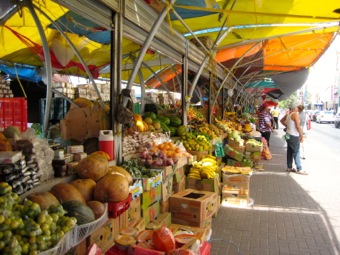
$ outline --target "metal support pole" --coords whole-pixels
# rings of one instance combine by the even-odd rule
[[[141,93],[141,113],[144,113],[145,107],[145,102],[144,98],[146,94],[145,87],[144,78],[142,73],[140,69],[138,72],[138,76],[140,81]]]
[[[121,12],[116,13],[112,13],[113,17],[113,22],[112,26],[114,27],[113,33],[111,35],[111,67],[110,76],[111,88],[110,92],[111,102],[111,109],[113,109],[112,113],[111,118],[113,122],[114,138],[114,149],[116,164],[121,165],[123,159],[122,156],[123,150],[122,146],[123,142],[122,133],[122,125],[117,122],[115,117],[117,112],[119,101],[118,97],[120,93],[121,89],[121,71],[122,49],[123,27],[123,16],[122,12],[123,10],[124,2],[123,0]]]
[[[190,102],[190,98],[187,97],[188,87],[188,41],[186,41],[185,48],[185,55],[183,56],[182,75],[182,84],[183,84],[181,93],[182,95],[181,99],[182,115],[182,122],[184,126],[187,126],[188,122],[187,116],[186,105],[186,101],[189,100]]]
[[[176,1],[175,0],[171,0],[169,5],[162,10],[162,11],[153,25],[140,51],[131,74],[128,81],[127,86],[128,89],[131,89],[134,81],[137,75],[139,69],[141,65],[146,52],[148,49],[158,29],[171,8],[172,8],[172,4]]]
[[[222,82],[216,94],[217,95],[213,101],[213,106],[215,106],[217,99],[217,97],[221,90],[231,74],[232,74],[232,72],[240,62],[241,62],[248,52],[249,52],[259,44],[263,42],[257,42],[259,43],[255,44],[246,51],[242,56],[242,57],[237,60],[230,70],[228,70],[228,73],[225,78]],[[235,83],[233,87],[234,90],[235,88],[237,83]]]
[[[101,95],[99,91],[98,87],[93,77],[84,60],[75,46],[69,38],[63,31],[57,23],[53,20],[43,11],[38,7],[34,5],[34,7],[50,21],[56,28],[67,42],[70,46],[74,52],[77,57],[84,68],[89,78],[95,89],[97,95],[99,99],[99,102],[102,108],[103,110],[104,108],[104,104],[102,100]]]
[[[31,1],[27,0],[25,3],[29,10],[34,20],[38,30],[42,43],[44,55],[44,63],[46,71],[47,80],[46,97],[46,103],[44,116],[43,131],[44,137],[47,137],[49,121],[52,96],[52,66],[50,52],[46,36],[45,36],[43,27],[34,9],[34,7]]]

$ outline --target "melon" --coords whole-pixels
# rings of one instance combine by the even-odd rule
[[[40,205],[41,210],[46,210],[52,205],[58,205],[60,204],[58,200],[52,193],[48,192],[36,192],[27,196],[27,199],[31,201]]]
[[[77,179],[69,183],[72,185],[82,194],[86,201],[88,201],[93,200],[93,196],[95,185],[96,187],[96,183],[94,180],[90,179]]]
[[[70,201],[75,200],[80,202],[84,204],[86,203],[85,199],[81,193],[72,185],[68,183],[58,183],[51,188],[50,193],[51,193],[58,199],[61,204],[67,201]]]
[[[94,214],[96,219],[100,218],[104,213],[105,211],[105,205],[99,201],[92,200],[94,201],[89,201],[85,204],[89,207],[90,207]]]
[[[120,174],[108,174],[102,178],[98,181],[94,191],[94,199],[104,203],[111,202],[120,202],[128,198],[129,194],[129,183],[127,179],[124,175]]]
[[[152,237],[152,240],[155,246],[156,250],[161,251],[168,252],[176,248],[174,235],[173,234],[169,228],[168,230],[168,228],[164,226],[154,230]]]
[[[62,205],[66,212],[66,216],[71,217],[73,217],[77,219],[77,225],[82,225],[88,223],[89,223],[95,220],[95,216],[91,208],[84,204],[76,200],[71,200],[63,203],[62,204]]]
[[[110,166],[108,172],[108,174],[112,174],[119,173],[124,175],[127,179],[129,183],[129,185],[132,185],[133,181],[133,179],[131,175],[125,168],[118,166]]]
[[[85,158],[81,160],[78,164],[76,168],[77,173],[80,178],[87,179],[91,179],[97,182],[98,180],[107,174],[109,166],[108,161],[108,160],[103,157],[98,156],[94,155],[90,155]]]

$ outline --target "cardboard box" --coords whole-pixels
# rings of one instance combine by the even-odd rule
[[[210,179],[202,179],[200,180],[192,178],[186,178],[186,188],[189,189],[193,189],[203,191],[217,192],[219,195],[220,185],[220,178],[218,174],[216,174],[214,178]]]
[[[160,184],[161,184],[162,180],[162,173],[160,170],[159,172],[156,176],[149,178],[136,178],[133,180],[141,180],[143,187],[143,191],[149,191],[154,188]]]
[[[179,224],[192,227],[203,228],[207,228],[205,227],[211,228],[212,224],[212,218],[210,218],[204,221],[198,222],[188,220],[184,220],[180,218],[172,217],[171,220],[173,224]]]
[[[119,235],[120,227],[120,221],[119,217],[115,219],[110,219],[99,228],[93,232],[92,233],[87,239],[87,244],[88,242],[89,246],[95,243],[99,246],[102,251],[103,252],[104,252],[110,249],[114,244],[114,240],[117,235]]]
[[[188,162],[188,161],[187,157],[181,157],[181,159],[180,157],[174,166],[174,171],[175,171],[180,168],[181,168],[187,164]]]
[[[141,196],[138,196],[138,197],[131,201],[130,206],[127,211],[126,211],[119,217],[120,219],[120,226],[123,227],[132,227],[138,222],[141,217]]]
[[[181,180],[177,183],[173,183],[173,192],[176,193],[180,192],[186,189],[186,176],[182,176]]]
[[[156,202],[153,203],[153,204],[146,208],[142,208],[142,217],[143,217],[145,221],[145,225],[147,225],[149,222],[154,220],[159,216],[160,212],[160,202],[158,201]]]
[[[184,167],[179,167],[181,168],[177,168],[174,172],[174,173],[173,177],[174,181],[175,184],[180,182],[182,178],[185,174],[185,170]]]
[[[145,209],[155,202],[158,201],[160,201],[162,197],[162,184],[159,185],[148,191],[144,191],[141,196],[141,208],[144,209]]]
[[[166,213],[162,213],[154,220],[150,222],[149,223],[146,227],[146,229],[154,229],[154,230],[163,226],[169,227],[168,226],[172,223],[171,214],[172,213],[167,212]]]
[[[174,171],[173,168],[173,166],[165,166],[167,167],[163,167],[155,168],[157,167],[152,167],[152,169],[150,169],[151,171],[155,170],[157,171],[161,171],[162,173],[162,178],[165,179],[169,176],[172,176]]]
[[[191,189],[187,189],[177,193],[170,196],[169,201],[169,210],[172,214],[172,217],[181,218],[184,220],[189,220],[197,222],[200,222],[210,218],[217,211],[218,195],[216,192],[202,191]]]
[[[136,223],[133,227],[137,229],[137,233],[141,232],[139,231],[145,230],[145,219],[141,217]]]
[[[198,237],[199,237],[202,242],[206,241],[210,238],[211,232],[211,228],[207,227],[201,228],[178,224],[172,224],[168,227],[176,236],[177,232],[182,232],[186,230],[190,232],[192,232]]]
[[[143,193],[143,185],[142,180],[134,180],[133,184],[130,186],[129,187],[129,191],[132,195],[132,199],[135,199]]]
[[[244,188],[245,189],[249,189],[250,183],[250,175],[236,174],[226,175],[228,174],[223,174],[223,184],[230,186],[236,189]]]
[[[165,200],[161,200],[160,203],[160,213],[165,213],[169,212],[169,199]]]
[[[233,149],[234,148],[228,145],[225,145],[224,150],[225,154],[230,158],[234,159],[240,162],[242,161],[243,157],[244,157],[243,152],[241,153]]]
[[[222,199],[221,205],[224,206],[248,206],[250,202],[250,198],[248,197],[244,197],[240,196],[242,197],[229,197]]]
[[[163,183],[161,185],[162,190],[161,193],[161,199],[165,201],[166,200],[173,194],[173,176],[169,176],[166,180],[163,179]]]

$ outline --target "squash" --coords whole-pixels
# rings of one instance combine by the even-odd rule
[[[94,191],[94,199],[104,203],[111,202],[120,202],[128,198],[129,194],[129,184],[127,178],[122,174],[108,174],[98,181]]]
[[[75,200],[80,202],[84,204],[86,203],[85,199],[81,193],[72,185],[68,183],[58,183],[51,188],[50,193],[51,193],[58,199],[61,204],[67,201]]]
[[[58,205],[60,204],[58,200],[52,193],[48,192],[36,192],[27,196],[27,199],[31,201],[40,205],[41,210],[46,210],[52,205]]]
[[[160,251],[168,252],[176,248],[174,235],[173,234],[169,228],[168,230],[168,228],[164,226],[154,230],[152,237],[152,240],[157,250]]]
[[[97,182],[98,180],[107,174],[108,168],[109,167],[108,160],[102,157],[97,156],[93,155],[90,155],[85,158],[82,159],[78,164],[76,168],[77,173],[80,178],[87,179],[91,179]]]
[[[109,154],[105,153],[107,152],[101,151],[96,151],[90,154],[92,156],[97,156],[102,157],[108,160],[110,160],[110,158]]]
[[[122,167],[118,166],[110,166],[108,171],[108,175],[109,174],[119,173],[122,174],[127,178],[129,185],[132,185],[133,183],[133,179],[131,175],[127,170]]]
[[[77,219],[77,225],[82,225],[88,223],[89,223],[95,220],[95,216],[93,212],[90,207],[87,206],[87,205],[75,200],[71,200],[63,203],[62,204],[62,205],[66,212],[66,216],[71,217],[73,217]]]
[[[141,121],[143,120],[142,116],[140,114],[136,113],[135,113],[133,117],[134,121],[134,122]]]
[[[96,183],[94,180],[90,179],[77,179],[69,183],[72,185],[82,194],[86,201],[94,200],[93,199],[93,194]]]
[[[94,201],[89,201],[85,204],[89,207],[90,207],[94,214],[96,219],[100,218],[104,213],[105,211],[105,205],[99,201],[92,200]]]

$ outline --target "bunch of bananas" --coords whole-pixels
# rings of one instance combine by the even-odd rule
[[[190,169],[188,174],[188,178],[199,179],[199,180],[204,179],[210,179],[214,178],[218,169],[218,165],[216,159],[216,157],[211,155],[207,155],[203,157],[201,161],[197,161],[193,162],[192,166]]]

